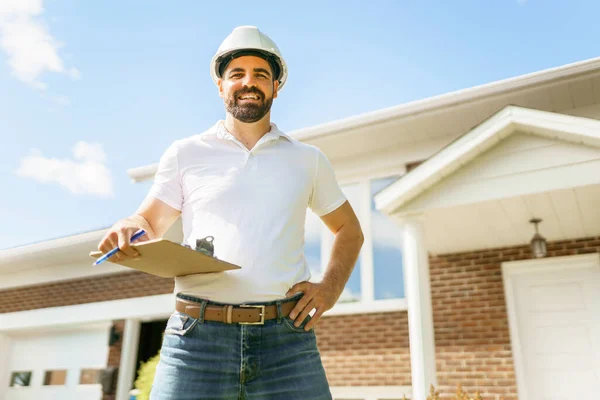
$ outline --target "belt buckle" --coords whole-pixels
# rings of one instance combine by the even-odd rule
[[[247,305],[243,304],[238,307],[247,308],[256,308],[261,310],[260,314],[261,318],[260,321],[256,322],[240,322],[237,324],[244,325],[264,325],[265,319],[265,306],[263,305]]]

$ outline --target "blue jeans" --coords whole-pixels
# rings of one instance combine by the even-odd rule
[[[197,320],[177,311],[170,316],[164,335],[160,356],[150,396],[150,400],[191,400],[202,399],[225,400],[256,400],[269,399],[296,400],[328,400],[332,399],[316,342],[314,330],[304,331],[304,326],[310,319],[310,315],[299,327],[295,327],[291,318],[280,316],[276,319],[265,321],[264,325],[243,325],[209,321],[203,321],[203,312]],[[179,294],[179,297],[201,303],[205,300]],[[284,300],[280,303],[299,299],[303,294]],[[278,301],[259,303],[270,306]],[[212,304],[222,305],[222,303],[206,302]]]

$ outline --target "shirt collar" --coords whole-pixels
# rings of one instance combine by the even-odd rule
[[[201,135],[203,139],[212,137],[216,137],[220,139],[226,139],[230,140],[236,138],[225,128],[223,120],[219,120],[215,125]],[[267,132],[263,138],[266,140],[276,139],[282,137],[290,141],[292,140],[290,136],[279,130],[279,129],[275,123],[270,123],[271,128],[269,132]]]

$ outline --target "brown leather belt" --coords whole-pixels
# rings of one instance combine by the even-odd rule
[[[271,305],[267,306],[261,305],[240,305],[236,306],[230,305],[225,305],[221,306],[208,304],[204,312],[204,320],[221,322],[229,324],[238,323],[236,324],[263,325],[265,320],[277,319],[277,305]],[[189,301],[177,298],[176,303],[176,310],[189,316],[196,319],[200,318],[201,303]],[[298,301],[289,301],[281,303],[281,309],[282,317],[287,317]]]

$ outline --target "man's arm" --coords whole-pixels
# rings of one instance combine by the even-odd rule
[[[105,253],[118,246],[121,250],[113,257],[117,260],[122,260],[139,256],[139,253],[130,247],[130,238],[138,229],[144,229],[147,233],[139,241],[145,241],[150,239],[159,238],[163,236],[180,215],[180,211],[155,198],[148,196],[141,204],[136,213],[115,223],[99,243],[98,249]]]
[[[323,313],[333,307],[342,293],[357,260],[364,238],[360,223],[348,201],[334,211],[321,217],[322,220],[335,236],[330,261],[321,283],[301,282],[293,286],[287,293],[288,298],[301,291],[305,294],[290,313],[290,318],[295,320],[295,325],[299,326],[312,309],[316,309],[311,321],[304,327],[307,331],[314,326]]]

